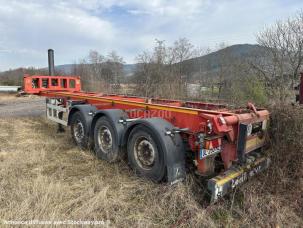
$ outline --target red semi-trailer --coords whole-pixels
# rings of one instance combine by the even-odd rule
[[[256,108],[250,102],[246,108],[234,109],[224,105],[211,103],[149,98],[111,94],[82,92],[80,77],[76,76],[35,76],[24,75],[24,91],[29,94],[34,94],[46,97],[46,114],[49,119],[65,126],[70,126],[72,137],[78,146],[83,149],[93,147],[97,157],[110,162],[114,162],[126,157],[131,167],[138,175],[158,182],[163,181],[175,183],[185,178],[187,167],[194,167],[195,173],[207,181],[207,187],[213,203],[256,174],[268,168],[270,161],[265,152],[269,115],[268,110]]]

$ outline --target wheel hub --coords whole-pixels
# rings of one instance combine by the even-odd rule
[[[98,143],[102,151],[106,153],[110,152],[110,151],[112,148],[112,135],[110,131],[106,126],[102,126],[99,131],[98,139]]]
[[[153,166],[155,162],[155,149],[153,145],[148,139],[144,137],[141,137],[136,140],[135,145],[134,152],[135,150],[135,158],[140,167],[144,169],[151,169]]]
[[[81,142],[81,141],[84,137],[84,127],[81,121],[79,120],[77,120],[74,126],[74,136],[77,142]]]

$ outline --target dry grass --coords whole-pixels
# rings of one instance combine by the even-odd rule
[[[271,141],[273,153],[272,152],[273,167],[279,167],[279,169],[274,169],[270,174],[271,183],[276,187],[272,191],[272,193],[283,197],[284,202],[293,206],[303,219],[303,151],[303,106],[279,105],[281,106],[275,106],[271,111]]]
[[[16,98],[16,94],[14,93],[0,93],[0,101],[11,100],[15,100]]]
[[[126,163],[110,164],[97,159],[88,151],[82,151],[75,147],[68,133],[56,135],[56,125],[48,123],[42,118],[34,119],[0,119],[0,220],[29,220],[33,219],[48,220],[110,220],[110,225],[121,227],[129,226],[148,227],[178,226],[185,227],[214,227],[273,226],[293,226],[302,224],[299,212],[281,198],[281,194],[275,194],[268,191],[267,178],[270,172],[263,175],[244,186],[241,191],[232,196],[232,199],[205,208],[200,205],[194,192],[196,187],[190,177],[186,182],[173,186],[163,184],[159,185],[140,179],[133,175]]]
[[[0,102],[10,102],[23,101],[35,99],[41,99],[41,97],[34,95],[28,95],[19,97],[18,98],[16,93],[0,93]]]

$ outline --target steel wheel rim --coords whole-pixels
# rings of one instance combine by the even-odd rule
[[[154,166],[155,162],[156,154],[154,146],[146,137],[145,137],[142,136],[137,138],[134,144],[134,157],[137,163],[142,169],[149,170]]]
[[[75,138],[78,143],[82,141],[81,140],[84,138],[84,128],[83,123],[79,120],[78,119],[74,125],[74,136]]]
[[[101,126],[98,132],[98,144],[99,146],[103,152],[108,153],[111,151],[113,143],[113,140],[111,132],[108,127],[104,126]]]

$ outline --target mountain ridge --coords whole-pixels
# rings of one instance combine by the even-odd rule
[[[228,53],[229,57],[236,58],[247,58],[251,57],[257,53],[264,50],[264,47],[261,46],[257,44],[235,44],[216,51],[214,51],[205,55],[188,59],[183,61],[183,63],[189,64],[193,68],[192,71],[195,71],[195,67],[196,69],[198,64],[200,66],[205,66],[206,64],[207,63],[211,65],[211,68],[216,68],[216,66],[220,58],[224,53]],[[136,63],[132,64],[123,64],[123,70],[126,77],[129,76],[133,75],[138,64],[139,63]],[[75,64],[62,64],[64,65],[59,65],[55,67],[56,69],[57,70],[62,72],[66,74],[71,74],[73,68]]]

